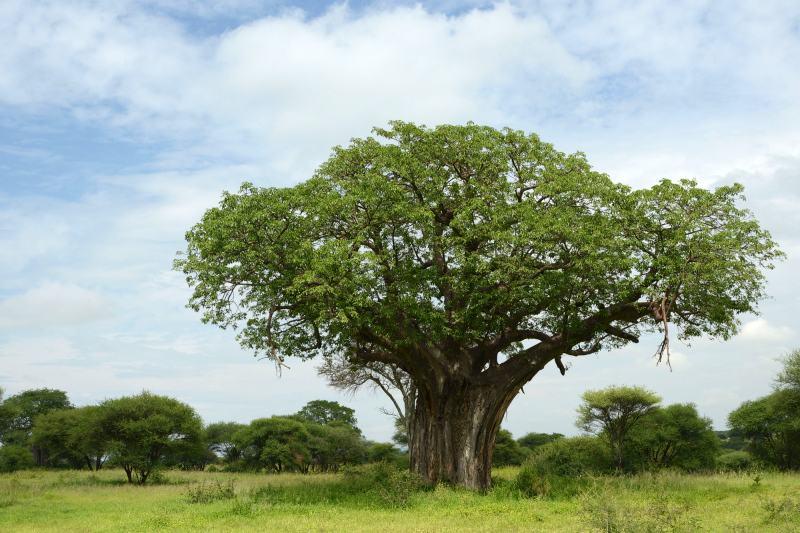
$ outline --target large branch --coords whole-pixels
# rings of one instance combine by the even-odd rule
[[[561,332],[550,336],[536,332],[536,337],[540,342],[511,357],[503,363],[480,374],[480,380],[507,382],[520,385],[524,384],[548,363],[563,355],[582,356],[600,351],[602,347],[597,333],[601,332],[629,340],[633,342],[638,341],[636,337],[610,324],[618,320],[635,323],[652,313],[652,302],[628,302],[615,304],[583,320],[581,326],[576,330]],[[593,343],[587,348],[575,348],[583,343]],[[564,374],[564,367],[560,363],[559,368]]]

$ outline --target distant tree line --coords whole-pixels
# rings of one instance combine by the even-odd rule
[[[175,399],[145,391],[137,395],[105,400],[96,405],[75,408],[64,391],[45,389],[28,390],[3,400],[3,392],[0,388],[0,473],[37,466],[97,470],[109,465],[123,469],[130,483],[145,484],[152,475],[165,468],[196,469],[203,470],[209,467],[233,471],[302,472],[336,472],[342,465],[389,460],[407,468],[408,462],[399,449],[392,444],[371,442],[364,439],[352,409],[330,401],[318,400],[310,402],[296,414],[255,419],[248,424],[220,422],[205,425],[192,407]]]
[[[144,484],[152,474],[163,468],[266,472],[337,472],[342,466],[384,461],[408,469],[406,419],[397,415],[393,444],[367,441],[358,427],[354,410],[333,401],[313,400],[295,414],[255,419],[249,423],[217,422],[205,426],[193,408],[175,399],[150,393],[105,400],[96,405],[75,408],[62,390],[32,389],[4,399],[0,387],[0,473],[37,466],[98,470],[106,466],[122,467],[131,483]],[[782,369],[774,380],[772,394],[745,403],[728,415],[728,431],[713,431],[711,419],[701,416],[693,403],[662,406],[660,396],[640,386],[615,386],[583,393],[575,422],[585,435],[571,438],[558,433],[529,433],[515,440],[510,432],[501,428],[494,443],[493,466],[525,465],[528,475],[557,477],[630,472],[668,468],[689,471],[708,469],[774,468],[783,471],[800,469],[800,349],[781,356]]]

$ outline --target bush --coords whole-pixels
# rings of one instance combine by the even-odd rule
[[[375,493],[384,505],[395,508],[405,508],[410,504],[414,494],[422,490],[426,486],[418,474],[405,470],[400,470],[391,463],[386,461],[367,465],[343,468],[346,483],[363,486],[366,491]]]
[[[395,458],[393,462],[395,466],[398,470],[410,471],[410,456],[406,453]]]
[[[744,470],[750,468],[753,463],[751,455],[749,453],[742,451],[735,451],[721,455],[717,460],[718,467],[725,471],[735,471]]]
[[[537,474],[562,477],[586,475],[586,474],[597,475],[614,472],[613,460],[605,445],[596,437],[581,436],[572,438],[559,439],[537,448],[525,464],[524,468],[533,469]]]
[[[34,466],[34,458],[29,448],[23,446],[11,445],[0,446],[0,472],[7,473],[28,468]]]
[[[233,480],[229,480],[226,484],[216,481],[207,484],[203,482],[194,487],[190,487],[187,491],[186,498],[186,503],[209,503],[220,500],[231,499],[235,497],[234,490],[234,484]]]
[[[570,497],[578,494],[588,486],[588,476],[614,472],[613,460],[607,449],[597,437],[584,437],[558,439],[537,448],[521,468],[514,482],[514,488],[523,495],[530,497]]]

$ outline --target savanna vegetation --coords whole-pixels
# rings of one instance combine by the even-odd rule
[[[411,470],[400,443],[374,443],[364,439],[353,410],[337,402],[312,401],[294,414],[256,419],[248,423],[221,422],[204,425],[191,407],[176,400],[147,393],[105,401],[76,409],[62,391],[30,390],[0,402],[0,438],[6,439],[0,453],[0,523],[6,531],[136,531],[163,530],[380,531],[797,531],[800,523],[800,476],[794,453],[800,416],[795,397],[800,349],[784,354],[772,395],[744,403],[729,416],[730,430],[716,432],[692,403],[664,405],[654,392],[638,386],[615,386],[583,393],[574,424],[585,432],[577,437],[531,432],[516,440],[509,431],[499,430],[495,446],[493,488],[475,492],[447,483],[430,484]],[[35,468],[32,443],[49,466]],[[41,406],[29,424],[30,410],[20,406]],[[402,423],[398,423],[397,441],[402,441]]]
[[[238,194],[228,194],[187,233],[188,249],[175,263],[194,290],[189,304],[209,323],[236,329],[242,346],[272,357],[279,369],[286,357],[322,358],[319,372],[336,388],[351,393],[370,386],[391,398],[397,428],[391,444],[366,441],[352,409],[335,402],[316,400],[289,414],[273,414],[249,421],[204,423],[189,404],[147,391],[82,407],[71,405],[65,392],[39,388],[0,399],[0,526],[11,531],[273,530],[278,531],[796,531],[800,518],[800,350],[785,354],[771,395],[745,402],[730,413],[727,431],[716,431],[693,403],[665,405],[657,393],[635,385],[585,391],[575,417],[581,436],[531,432],[517,439],[500,425],[518,391],[551,362],[565,375],[564,356],[578,357],[636,342],[644,332],[662,332],[657,361],[669,364],[669,323],[677,326],[677,338],[728,338],[737,333],[740,313],[754,312],[765,295],[763,271],[784,255],[748,211],[741,209],[742,187],[736,184],[708,192],[692,181],[664,182],[637,192],[591,169],[582,154],[564,155],[534,135],[473,125],[427,128],[394,121],[389,129],[374,130],[381,139],[358,139],[334,152],[309,181],[288,189],[260,189],[245,183]]]

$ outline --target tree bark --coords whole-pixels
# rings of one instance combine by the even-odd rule
[[[418,391],[413,420],[413,429],[409,434],[409,450],[411,471],[419,474],[426,483],[448,482],[475,490],[491,488],[491,464],[495,440],[505,413],[518,390],[502,392],[499,387],[485,384],[476,384],[468,378],[458,376],[431,382],[423,382]]]

